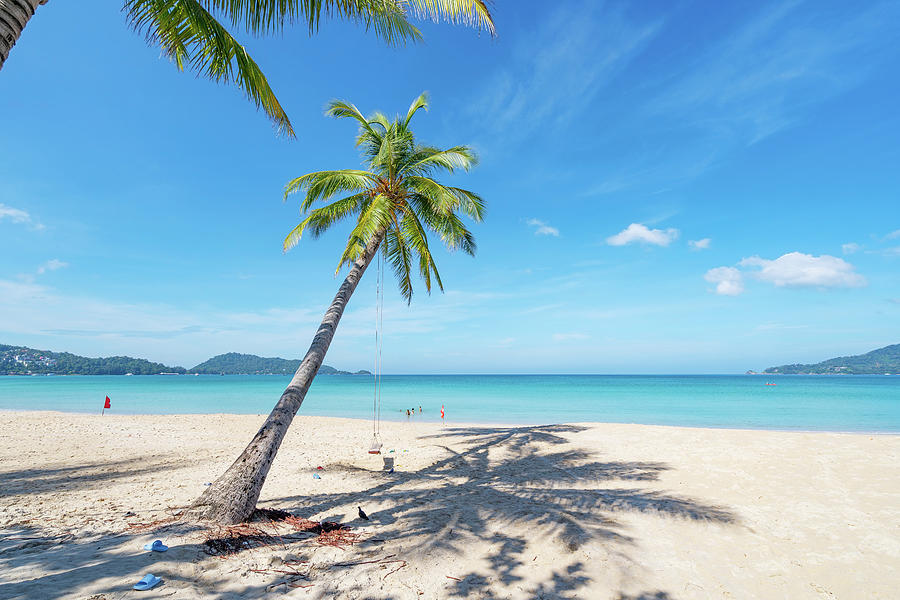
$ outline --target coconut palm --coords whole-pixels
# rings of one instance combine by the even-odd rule
[[[301,364],[270,415],[238,459],[220,476],[192,506],[192,517],[232,523],[246,519],[254,509],[263,484],[278,449],[325,356],[345,308],[366,269],[379,251],[396,276],[403,299],[411,302],[413,271],[418,271],[429,293],[434,285],[444,290],[429,243],[429,232],[435,233],[450,250],[460,249],[473,256],[477,245],[459,214],[480,222],[484,213],[484,202],[476,193],[439,183],[433,176],[439,172],[452,173],[459,169],[468,170],[478,162],[472,150],[464,146],[441,149],[417,144],[410,128],[411,118],[421,109],[427,109],[427,98],[424,93],[413,102],[404,118],[389,119],[379,112],[367,118],[352,104],[336,100],[329,105],[325,115],[354,119],[360,124],[357,142],[368,168],[312,172],[288,182],[284,197],[302,193],[301,213],[307,215],[284,239],[285,252],[297,244],[306,232],[315,238],[334,225],[352,216],[356,219],[337,267],[349,266],[348,273],[326,313]]]
[[[408,21],[409,14],[419,18],[441,19],[485,29],[493,35],[494,24],[485,0],[278,0],[124,0],[123,10],[130,27],[144,34],[149,44],[158,45],[181,71],[187,65],[192,71],[218,82],[235,83],[258,108],[262,108],[280,133],[293,137],[294,133],[290,121],[261,70],[245,49],[216,17],[254,36],[283,32],[284,26],[302,22],[315,34],[322,18],[335,17],[360,23],[390,44],[421,40],[421,32]],[[0,0],[0,70],[38,7],[49,0]]]

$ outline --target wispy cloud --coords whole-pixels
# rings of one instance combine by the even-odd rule
[[[679,236],[679,231],[673,228],[663,229],[650,229],[642,224],[636,223],[632,223],[624,230],[606,239],[607,244],[614,246],[622,246],[634,243],[647,244],[661,246],[667,246]]]
[[[648,107],[659,114],[683,116],[688,124],[732,141],[752,144],[791,125],[803,116],[808,106],[856,86],[866,78],[881,52],[881,34],[888,34],[896,25],[900,14],[895,3],[885,2],[872,4],[851,13],[851,17],[815,10],[815,2],[793,1],[773,4],[765,8],[735,31],[726,32],[720,43],[711,45],[707,53],[680,73],[672,73],[671,84]]]
[[[599,166],[601,183],[586,186],[585,195],[609,194],[629,188],[655,188],[681,184],[702,175],[733,151],[761,141],[808,119],[817,106],[864,83],[892,57],[896,47],[889,42],[900,25],[900,4],[889,1],[876,2],[844,11],[822,10],[813,0],[745,4],[731,13],[736,17],[717,28],[717,37],[704,38],[704,43],[680,51],[680,60],[665,61],[664,67],[653,71],[652,66],[640,74],[629,70],[625,91],[635,104],[617,113],[623,116],[602,131],[609,148],[621,149],[618,159]],[[643,143],[638,148],[629,143],[639,130]],[[662,41],[669,38],[672,31],[665,29],[657,34]],[[683,25],[675,18],[669,18],[673,28]]]
[[[48,271],[54,271],[69,266],[67,263],[58,259],[51,259],[42,265],[38,267],[37,272],[38,275],[44,274]]]
[[[710,238],[704,238],[699,240],[689,240],[688,243],[689,247],[693,250],[701,250],[710,248],[711,240]]]
[[[0,203],[0,221],[6,220],[18,224],[24,224],[35,230],[39,230],[44,229],[44,225],[36,221],[27,211],[9,206],[2,203]]]
[[[298,357],[304,351],[320,322],[324,308],[283,305],[244,311],[199,307],[175,306],[163,303],[135,303],[111,301],[91,296],[66,294],[32,280],[19,281],[0,279],[0,340],[31,340],[42,347],[65,349],[88,355],[130,354],[174,364],[191,366],[213,355],[228,351],[241,351],[271,356]],[[446,294],[419,299],[414,311],[398,298],[384,304],[384,322],[389,329],[388,343],[397,343],[406,336],[426,335],[449,330],[460,322],[471,320],[472,312],[487,304],[503,301],[503,296],[496,293],[451,291]],[[344,314],[330,354],[332,364],[350,363],[353,368],[365,367],[375,320],[374,305],[355,301]],[[349,338],[353,343],[339,343]]]
[[[884,239],[887,240],[896,239],[900,238],[900,229],[898,229],[886,235],[885,235]]]
[[[842,245],[842,254],[847,255],[854,254],[860,250],[860,245],[856,243],[846,243]]]
[[[505,68],[491,76],[490,83],[470,105],[478,109],[470,115],[480,123],[480,129],[501,134],[505,137],[522,138],[537,130],[555,126],[570,121],[584,110],[601,90],[639,54],[660,29],[660,22],[636,23],[625,14],[623,8],[610,7],[604,3],[583,2],[575,4],[560,5],[546,18],[541,20],[541,26],[518,44]]]
[[[70,266],[65,262],[55,258],[47,261],[41,265],[32,273],[19,274],[17,277],[20,281],[28,283],[34,283],[37,277],[46,273],[49,271],[53,271]]]
[[[544,235],[559,237],[559,230],[540,220],[533,218],[527,221],[527,224],[535,228],[534,234],[539,236]]]

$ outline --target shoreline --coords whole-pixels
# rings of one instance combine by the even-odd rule
[[[900,436],[900,431],[833,430],[817,429],[794,429],[691,425],[677,425],[654,423],[607,421],[537,422],[504,422],[482,421],[476,422],[462,421],[458,422],[446,421],[443,425],[448,428],[455,427],[485,427],[508,428],[539,427],[564,425],[587,426],[620,426],[653,427],[690,430],[790,433],[799,434],[821,434],[875,436]],[[189,417],[193,418],[212,417],[264,417],[269,413],[231,413],[227,412],[207,413],[119,413],[107,412],[102,417],[122,418],[127,417]],[[30,409],[0,408],[0,414],[36,414],[94,416],[101,417],[96,411],[37,410]],[[415,423],[441,425],[441,421],[427,418],[414,417],[407,419],[390,419],[382,417],[380,422],[394,424]],[[333,415],[310,415],[299,413],[294,419],[302,417],[345,420],[371,424],[372,418],[352,417]]]

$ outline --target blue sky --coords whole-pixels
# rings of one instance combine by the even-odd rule
[[[427,296],[420,285],[409,308],[392,285],[386,298],[384,363],[386,372],[723,373],[862,352],[900,341],[900,46],[900,6],[895,2],[716,3],[712,2],[522,2],[496,1],[497,39],[455,26],[422,24],[426,43],[393,50],[351,24],[328,23],[311,39],[302,28],[275,39],[242,38],[268,77],[298,132],[298,140],[281,139],[238,91],[181,72],[127,28],[115,4],[56,2],[40,7],[0,75],[0,342],[91,355],[129,354],[187,367],[225,351],[301,357],[340,281],[333,276],[346,227],[282,254],[280,241],[298,220],[298,203],[280,201],[284,182],[308,171],[358,166],[351,123],[323,118],[323,106],[332,98],[348,99],[365,111],[402,112],[423,89],[431,92],[431,111],[415,118],[419,139],[437,145],[471,144],[481,154],[481,166],[453,182],[482,193],[489,205],[487,221],[473,227],[480,247],[476,258],[441,251],[437,258],[447,293]],[[325,362],[343,368],[372,368],[375,274],[370,270],[352,301]]]

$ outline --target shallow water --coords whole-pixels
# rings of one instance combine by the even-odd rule
[[[437,421],[441,405],[445,406],[447,422],[545,423],[594,421],[708,427],[881,432],[900,433],[900,376],[717,376],[695,375],[672,376],[518,375],[394,375],[383,377],[382,420],[405,420],[405,409],[422,406],[425,412],[412,418]],[[0,409],[99,412],[106,394],[112,399],[112,413],[125,414],[218,413],[267,414],[290,379],[285,376],[202,376],[79,376],[0,377]],[[319,376],[314,383],[301,409],[301,414],[361,418],[373,418],[373,379],[368,376]]]

